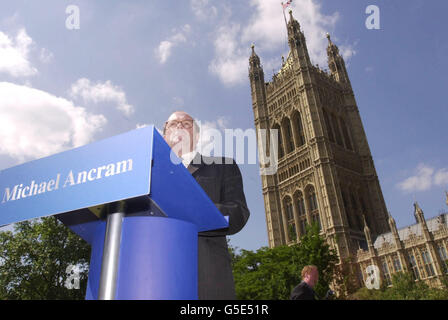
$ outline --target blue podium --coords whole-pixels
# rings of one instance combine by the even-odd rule
[[[86,299],[197,299],[197,232],[220,229],[228,227],[227,221],[177,157],[171,153],[170,148],[152,125],[78,148],[0,171],[0,225],[46,216],[53,215],[88,242],[92,248]]]

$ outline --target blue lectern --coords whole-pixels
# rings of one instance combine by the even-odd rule
[[[88,242],[92,247],[90,267],[86,299],[197,299],[197,232],[229,227],[227,221],[177,157],[172,154],[169,147],[152,125],[78,148],[0,171],[0,225],[51,215],[55,215],[66,225]]]

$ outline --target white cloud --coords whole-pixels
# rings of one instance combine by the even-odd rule
[[[444,168],[439,170],[438,170],[434,176],[434,183],[439,186],[446,185],[448,185],[448,169]]]
[[[24,28],[21,28],[14,39],[10,38],[8,35],[0,31],[0,73],[6,73],[14,77],[28,77],[37,74],[37,69],[31,66],[29,59],[29,54],[30,48],[34,41],[29,37]]]
[[[189,34],[191,30],[191,26],[189,24],[185,24],[181,29],[184,34]],[[175,32],[176,30],[174,29],[173,31]]]
[[[306,37],[308,50],[312,60],[320,65],[324,65],[327,61],[326,49],[328,44],[326,37],[326,33],[333,30],[340,15],[336,12],[331,15],[324,15],[321,11],[321,5],[314,0],[292,1],[292,9],[294,18],[300,23],[302,31],[304,31]],[[252,0],[250,4],[256,8],[256,12],[252,18],[250,23],[244,31],[242,39],[245,43],[253,42],[263,50],[273,50],[285,43],[287,35],[285,23],[282,15],[280,2],[276,0]],[[286,17],[289,22],[289,8],[285,10]]]
[[[328,45],[328,41],[326,38],[326,33],[330,32],[334,29],[339,18],[339,14],[337,11],[331,15],[326,15],[321,12],[321,5],[314,0],[303,0],[299,2],[293,2],[293,12],[295,19],[299,21],[300,25],[306,36],[307,45],[310,56],[314,63],[317,63],[322,66],[327,64],[327,56],[326,49]],[[342,53],[343,51],[343,47],[339,46]]]
[[[431,187],[432,183],[432,176],[434,172],[434,169],[423,164],[420,164],[416,170],[416,174],[406,179],[398,184],[398,186],[401,190],[406,192],[419,191],[426,191]]]
[[[217,75],[224,84],[229,86],[235,84],[242,83],[247,80],[247,73],[249,49],[242,49],[237,40],[237,36],[240,32],[240,24],[233,24],[228,26],[221,26],[218,31],[218,35],[214,42],[215,52],[215,57],[209,65],[209,71],[213,74]]]
[[[171,54],[171,49],[173,45],[173,43],[169,41],[165,40],[160,43],[158,49],[157,47],[157,52],[156,54],[159,60],[160,64],[164,64],[167,60],[168,58]]]
[[[444,168],[437,170],[434,168],[421,163],[417,167],[415,170],[415,175],[411,176],[407,178],[403,181],[397,184],[397,187],[406,193],[422,191],[426,191],[430,189],[434,185],[440,186],[448,184],[448,169]]]
[[[0,153],[8,155],[21,161],[42,157],[62,151],[66,149],[80,146],[89,143],[97,132],[101,130],[107,121],[103,115],[95,115],[87,112],[85,108],[75,106],[73,102],[40,90],[7,82],[0,82]]]
[[[54,54],[49,50],[45,48],[43,48],[40,50],[40,54],[39,58],[41,62],[46,64],[50,63],[53,59],[54,58]]]
[[[70,92],[71,97],[76,98],[81,97],[83,101],[88,103],[91,102],[95,103],[106,102],[111,102],[116,104],[116,108],[125,115],[129,116],[134,113],[134,107],[127,103],[126,94],[120,87],[116,86],[109,80],[105,82],[98,82],[94,84],[87,78],[81,78],[76,81],[72,86]]]
[[[355,49],[355,47],[357,43],[353,44],[347,45],[339,45],[340,53],[344,59],[346,61],[350,60],[350,58],[354,56],[357,52]]]
[[[155,50],[155,54],[160,64],[164,64],[167,61],[171,54],[172,49],[179,44],[187,42],[187,37],[191,30],[191,26],[187,24],[182,27],[180,31],[173,30],[174,34],[166,40],[161,41],[159,45]]]
[[[250,19],[249,23],[243,31],[242,37],[242,41],[246,43],[255,42],[257,46],[263,50],[272,50],[285,43],[287,33],[281,7],[280,2],[275,0],[251,0],[250,4],[254,9],[255,12]]]
[[[255,10],[247,25],[241,26],[225,19],[222,25],[217,28],[217,37],[215,41],[215,56],[209,66],[209,70],[218,76],[224,84],[229,85],[244,83],[247,79],[247,69],[250,44],[255,43],[258,53],[272,51],[281,49],[287,43],[287,32],[280,2],[276,0],[251,0],[250,4]],[[293,16],[300,24],[306,36],[308,51],[313,62],[323,66],[327,64],[327,58],[326,49],[328,44],[325,33],[333,31],[339,17],[338,11],[330,15],[326,15],[321,12],[321,5],[314,0],[303,0],[292,3]],[[356,53],[353,45],[345,45],[340,47],[341,52],[347,60]],[[289,21],[289,12],[284,13]]]
[[[196,17],[200,20],[215,19],[218,13],[218,9],[215,6],[209,5],[209,0],[191,0],[190,2],[191,8]]]

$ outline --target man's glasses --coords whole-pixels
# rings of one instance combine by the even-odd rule
[[[177,128],[179,123],[181,124],[183,128],[188,129],[192,128],[193,124],[193,120],[183,120],[181,121],[173,120],[171,121],[167,121],[166,124],[166,128],[172,129]]]

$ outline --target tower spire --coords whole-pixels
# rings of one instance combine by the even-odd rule
[[[371,233],[366,221],[365,215],[363,213],[362,215],[364,227],[364,233],[369,247],[373,245],[371,237]]]
[[[251,54],[249,58],[249,77],[251,85],[251,90],[252,98],[254,102],[254,110],[256,119],[260,117],[265,117],[266,113],[266,97],[263,67],[262,67],[259,56],[255,53],[255,46],[253,43],[251,46]]]
[[[416,218],[418,224],[419,222],[420,224],[422,217],[424,221],[424,216],[423,211],[420,207],[417,201],[415,201],[414,204],[414,214]]]
[[[429,238],[430,237],[428,228],[424,215],[423,211],[420,207],[417,201],[415,201],[414,206],[415,209],[414,214],[417,221],[422,227],[423,233],[425,236],[425,237]]]
[[[250,69],[262,68],[261,67],[260,59],[259,57],[256,53],[255,50],[255,46],[253,42],[251,45],[251,55],[249,59],[249,63]]]
[[[394,219],[390,213],[389,211],[388,213],[388,218],[389,224],[391,228],[392,229],[396,229],[396,224]]]
[[[328,65],[332,75],[336,81],[347,84],[350,86],[350,82],[343,57],[340,54],[339,49],[332,41],[329,33],[327,32],[326,36],[328,40],[327,54],[328,60]]]
[[[397,227],[394,219],[390,213],[389,211],[388,214],[388,220],[389,226],[391,230],[395,240],[397,247],[401,246],[400,245],[400,239]]]
[[[446,203],[448,207],[448,191],[445,191],[446,199]]]
[[[303,68],[307,67],[311,65],[311,61],[309,55],[304,34],[301,29],[299,22],[293,17],[292,10],[289,10],[290,19],[287,25],[288,39],[288,43],[293,57],[298,60],[298,65]]]

